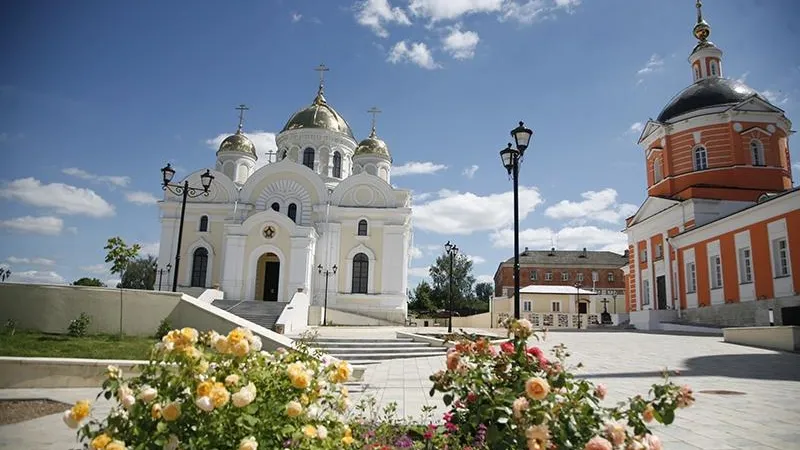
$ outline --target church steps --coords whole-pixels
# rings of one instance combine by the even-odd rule
[[[310,346],[336,358],[347,361],[355,367],[362,367],[377,364],[391,360],[441,356],[446,354],[447,347],[434,346],[425,342],[416,342],[408,338],[368,338],[364,339],[356,338],[316,338],[310,342]]]
[[[344,354],[352,355],[369,354],[424,354],[431,353],[442,354],[445,352],[435,350],[430,347],[421,346],[423,347],[377,347],[365,348],[343,347],[317,347],[320,349],[331,355]]]
[[[211,305],[236,315],[242,318],[271,330],[274,328],[275,324],[288,303],[278,302],[252,301],[222,300],[214,300]]]

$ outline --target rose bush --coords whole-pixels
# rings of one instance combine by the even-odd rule
[[[196,449],[345,449],[390,450],[402,448],[464,450],[495,449],[625,449],[659,450],[662,444],[648,429],[649,422],[672,423],[676,409],[693,404],[692,389],[666,381],[653,387],[647,399],[639,395],[613,408],[601,405],[607,388],[577,378],[566,369],[566,349],[557,346],[551,359],[537,347],[528,347],[528,340],[534,335],[529,321],[509,321],[509,340],[498,347],[483,338],[472,340],[463,335],[446,356],[446,369],[430,376],[434,383],[431,395],[441,391],[447,410],[443,417],[434,419],[432,408],[426,408],[422,419],[412,422],[397,418],[395,404],[378,411],[375,400],[365,397],[356,408],[351,408],[345,383],[353,371],[348,363],[340,361],[328,362],[300,342],[296,349],[262,353],[260,338],[239,327],[225,336],[212,332],[201,335],[192,328],[169,331],[151,353],[150,361],[138,376],[126,380],[119,369],[110,365],[101,395],[114,402],[106,418],[92,418],[90,401],[80,401],[64,413],[64,423],[77,431],[86,448],[96,450],[154,449],[161,450]]]

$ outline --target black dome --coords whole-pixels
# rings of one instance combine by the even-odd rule
[[[738,103],[757,93],[756,91],[740,82],[720,77],[714,77],[700,80],[686,88],[674,97],[658,116],[658,122],[665,122],[680,115],[696,110],[709,107]]]

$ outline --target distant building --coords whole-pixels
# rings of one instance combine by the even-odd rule
[[[676,95],[654,120],[647,121],[638,143],[643,147],[646,162],[647,198],[636,214],[628,219],[629,264],[626,270],[626,298],[628,311],[674,310],[673,314],[663,312],[650,314],[659,317],[655,322],[641,315],[631,314],[631,322],[636,324],[635,316],[642,316],[642,323],[655,323],[673,318],[720,325],[768,325],[770,308],[774,309],[775,323],[800,323],[800,191],[793,189],[788,137],[792,126],[784,112],[744,83],[722,77],[722,51],[708,40],[711,28],[703,18],[700,2],[697,3],[697,23],[693,30],[697,43],[689,57],[694,83]]]
[[[520,318],[528,319],[535,327],[556,328],[586,328],[590,325],[599,325],[601,321],[600,313],[604,311],[604,304],[599,301],[600,296],[593,290],[564,285],[530,285],[520,289]],[[513,296],[508,297],[494,297],[490,310],[492,327],[499,327],[506,318],[513,317]]]
[[[603,300],[608,300],[607,307],[610,313],[626,313],[624,298],[624,282],[621,267],[627,263],[628,256],[608,251],[568,250],[530,250],[526,247],[520,255],[520,288],[534,285],[547,286],[567,286],[573,289],[577,282],[585,289],[593,291],[596,295],[591,300],[600,306]],[[500,264],[494,276],[495,297],[512,297],[514,288],[514,258],[512,257]]]

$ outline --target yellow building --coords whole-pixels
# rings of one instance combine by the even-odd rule
[[[603,311],[603,305],[593,300],[597,294],[596,290],[578,289],[574,286],[562,285],[531,285],[520,289],[520,307],[521,317],[530,320],[535,327],[572,328],[584,328],[588,325],[600,325],[600,315]],[[491,303],[491,314],[492,326],[496,327],[504,320],[513,316],[514,295],[510,297],[494,298]]]

